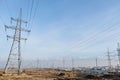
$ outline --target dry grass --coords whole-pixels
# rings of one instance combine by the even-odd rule
[[[15,74],[2,74],[3,70],[4,69],[0,69],[0,80],[53,80],[58,77],[58,74],[62,73],[66,74],[61,77],[73,77],[71,72],[59,71],[51,69],[23,69],[23,74],[19,75]]]
[[[79,76],[78,78],[76,74],[76,73],[71,72],[61,71],[50,69],[23,69],[23,73],[21,75],[13,74],[3,74],[3,69],[0,69],[0,80],[97,80],[95,79],[91,79],[85,78]],[[120,78],[115,77],[115,78],[112,79],[102,78],[97,79],[98,80],[120,80]],[[62,77],[61,75],[62,73]]]

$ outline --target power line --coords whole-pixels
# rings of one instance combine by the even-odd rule
[[[87,39],[88,40],[82,41],[78,44],[74,46],[73,46],[70,48],[68,49],[71,49],[75,47],[80,44],[85,44],[86,43],[87,45],[91,45],[89,44],[91,40],[92,41],[93,41],[97,39],[99,34],[99,36],[102,36],[106,35],[106,33],[110,33],[107,31],[110,31],[114,29],[115,29],[115,24],[111,26],[101,31],[100,31]],[[83,50],[87,48],[86,47],[82,49],[79,50]],[[118,21],[118,23],[119,23],[119,22]],[[117,25],[117,27],[118,27],[118,26]],[[81,45],[81,47],[82,47],[82,46]]]
[[[79,45],[79,44],[85,44],[85,42],[89,43],[91,41],[95,40],[97,38],[97,35],[100,35],[102,33],[102,34],[110,30],[109,29],[111,29],[110,31],[114,29],[114,25],[111,26],[101,31],[97,32],[97,33],[89,37],[86,40],[83,41],[81,41],[75,45],[74,45],[69,49],[76,47],[77,45]],[[106,23],[103,25],[104,26],[106,25]],[[113,19],[110,19],[113,20]],[[118,15],[119,16],[119,15]],[[116,17],[117,17],[117,16]],[[118,23],[119,23],[119,22]],[[113,28],[113,29],[112,29]],[[92,33],[91,34],[92,34]]]
[[[100,32],[101,34],[101,31],[96,33],[95,34],[90,36],[85,40],[83,41],[79,40],[77,41],[81,41],[75,45],[73,46],[75,46],[82,43],[83,45],[83,43],[88,41],[94,37],[95,36],[99,34]],[[104,22],[103,27],[107,26],[107,23],[105,23]],[[90,34],[93,34],[93,32],[89,33],[88,32],[88,36]],[[109,21],[112,20],[113,22],[114,16],[111,20],[110,18]],[[118,15],[116,16],[114,17],[116,17],[120,16]],[[106,17],[108,16],[104,16],[104,18]],[[98,26],[97,29],[99,30]],[[118,10],[120,9],[119,7]],[[111,14],[112,14],[112,13],[111,12]],[[115,19],[116,21],[116,18]],[[86,26],[85,25],[85,27],[86,27]],[[107,29],[106,28],[106,30],[107,30]],[[75,41],[75,43],[76,43],[76,42]]]
[[[102,34],[102,32],[101,31],[102,35],[100,36],[104,35],[102,36],[107,35],[104,33],[110,33],[108,31],[110,31],[116,28],[118,28],[118,27],[120,24],[117,26],[114,25],[116,24],[113,25],[108,28],[107,27],[107,32],[105,29]],[[87,46],[82,48],[82,49],[79,50],[85,50],[90,47],[91,47],[90,43],[91,44],[93,43],[87,42],[88,44],[84,46]],[[93,38],[93,41],[98,38],[96,36],[94,40]],[[70,48],[69,49],[75,48],[73,47],[77,47],[75,46]],[[109,28],[110,28],[110,29],[109,30]],[[104,38],[103,37],[103,39],[104,39]],[[81,45],[81,47],[82,47],[82,46]],[[70,54],[69,53],[69,55],[70,55]]]
[[[94,40],[97,39],[98,36],[97,35],[101,35],[102,36],[102,35],[107,35],[105,33],[107,33],[113,30],[113,29],[115,29],[116,26],[115,26],[115,24],[112,25],[113,25],[101,31],[98,32],[87,39],[78,43],[78,44],[72,47],[78,46],[77,45],[79,45],[79,44],[84,44],[85,42],[89,43],[89,42]],[[103,26],[105,26],[106,25],[106,23]],[[119,23],[118,21],[116,24]],[[103,34],[101,35],[101,34]],[[116,16],[117,17],[117,16]],[[113,19],[112,20],[113,20]],[[118,26],[117,27],[118,27]]]
[[[28,23],[28,28],[31,22],[32,15],[34,3],[34,0],[32,0],[31,5],[29,18]]]
[[[39,0],[35,1],[37,2],[36,5],[35,9],[34,10],[33,19],[31,21],[31,27],[33,23],[33,21],[35,18],[37,11],[39,7],[38,8],[39,4]]]
[[[30,0],[26,0],[28,1],[27,4],[27,20],[29,20],[29,10],[30,4]]]

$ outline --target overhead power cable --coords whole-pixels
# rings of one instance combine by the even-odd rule
[[[37,0],[36,3],[36,5],[34,11],[33,17],[31,21],[31,27],[33,24],[33,22],[36,16],[37,11],[39,6],[39,0]]]
[[[84,41],[80,41],[78,44],[74,45],[68,49],[71,49],[75,47],[76,47],[81,44],[81,45],[86,43],[87,45],[87,46],[91,44],[91,41],[93,41],[97,39],[98,39],[98,37],[106,35],[106,33],[108,33],[117,28],[118,28],[118,23],[120,22],[115,23],[117,24],[113,24],[113,25],[108,27],[101,31],[100,31],[93,35],[89,37],[85,40]],[[107,24],[105,23],[103,26],[105,26]],[[112,18],[112,20],[113,20],[113,19]],[[117,25],[117,26],[116,27],[116,25]],[[85,46],[86,46],[86,45],[85,44]],[[80,48],[80,50],[81,50],[81,49]]]
[[[31,5],[29,18],[28,23],[28,28],[31,22],[32,15],[34,3],[34,0],[32,0]]]

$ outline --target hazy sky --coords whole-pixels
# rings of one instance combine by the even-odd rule
[[[22,8],[22,18],[30,22],[28,27],[22,26],[25,28],[31,29],[31,31],[30,36],[26,33],[21,36],[29,38],[28,39],[25,44],[23,40],[22,47],[22,57],[25,59],[32,59],[36,58],[45,59],[50,59],[71,58],[78,58],[103,57],[108,58],[106,57],[107,53],[107,48],[110,48],[110,51],[114,51],[113,55],[117,54],[116,50],[117,46],[117,42],[120,42],[120,0],[32,0],[0,0],[0,37],[1,35],[0,42],[0,54],[1,54],[0,58],[5,60],[8,56],[12,40],[7,41],[6,37],[7,33],[9,35],[13,35],[14,32],[11,30],[7,30],[9,31],[5,32],[4,27],[5,23],[7,25],[14,25],[10,23],[10,17],[18,18],[20,8]],[[33,3],[33,8],[32,5],[32,1]]]

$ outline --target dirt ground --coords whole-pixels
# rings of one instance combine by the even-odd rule
[[[13,74],[3,74],[3,69],[0,69],[0,80],[120,80],[120,77],[116,77],[112,78],[113,77],[109,78],[104,78],[91,76],[87,76],[87,78],[80,76],[78,78],[77,73],[68,71],[64,71],[49,69],[32,69],[28,68],[30,69],[23,69],[23,73],[21,75]]]
[[[50,69],[23,69],[23,73],[21,75],[13,74],[3,74],[3,69],[0,69],[0,80],[54,80],[59,77],[73,77],[73,74],[70,72],[61,71]]]

